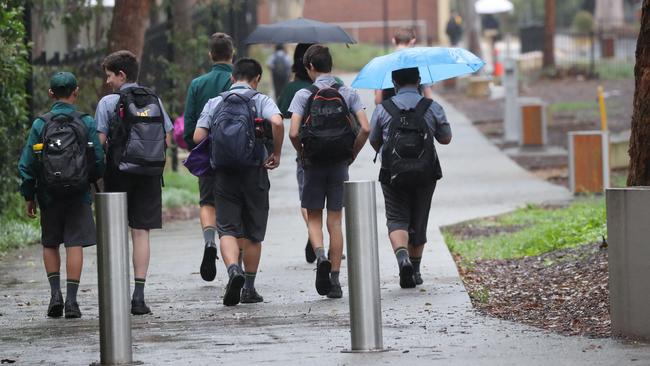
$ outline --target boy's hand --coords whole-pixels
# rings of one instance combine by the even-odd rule
[[[26,202],[26,212],[28,217],[31,218],[36,218],[37,216],[37,208],[36,201],[32,200]]]
[[[269,170],[271,170],[277,168],[280,164],[280,157],[275,155],[276,154],[271,154],[267,159],[264,164],[264,167]]]

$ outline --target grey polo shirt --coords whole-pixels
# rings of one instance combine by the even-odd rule
[[[279,109],[272,99],[266,95],[258,93],[252,99],[255,104],[258,117],[268,120],[270,120],[275,114],[282,115]],[[217,96],[208,100],[203,109],[198,120],[196,128],[200,128],[209,129],[214,119],[217,107],[223,99],[221,96]],[[230,90],[240,94],[253,88],[247,83],[243,82],[236,82],[231,86]]]
[[[365,108],[361,101],[359,96],[355,89],[345,86],[341,86],[339,92],[345,101],[351,113],[357,113]],[[312,93],[307,89],[300,89],[294,96],[288,109],[289,112],[303,116],[305,115],[305,108]],[[313,84],[320,88],[330,87],[338,81],[330,74],[323,74],[316,79]]]
[[[439,104],[434,101],[425,114],[424,118],[433,135],[437,139],[451,137],[451,130],[443,109]],[[375,109],[371,118],[371,132],[369,137],[370,143],[382,143],[388,139],[390,115],[380,103]],[[423,98],[415,87],[405,87],[400,89],[396,95],[391,98],[398,108],[403,109],[410,109],[415,108],[418,102]]]
[[[97,106],[95,117],[97,131],[107,136],[109,132],[109,122],[114,116],[116,106],[119,100],[119,94],[110,94],[103,97],[99,102]],[[165,110],[161,100],[159,99],[161,109],[162,109],[165,126],[165,131],[170,134],[173,130],[173,123]],[[138,83],[125,83],[119,88],[122,90],[131,87],[137,87]]]

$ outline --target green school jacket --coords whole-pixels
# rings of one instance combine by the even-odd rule
[[[21,195],[28,201],[37,199],[41,208],[46,207],[52,198],[46,193],[45,188],[38,184],[38,177],[40,173],[33,149],[33,145],[41,142],[41,136],[45,122],[42,119],[38,118],[34,120],[18,164],[19,173],[22,181],[20,188]],[[90,116],[86,114],[82,119],[88,131],[89,140],[93,142],[95,155],[95,164],[98,174],[102,175],[105,169],[104,152],[99,140],[94,119]],[[56,101],[49,110],[54,113],[59,113],[70,114],[77,110],[74,105]],[[89,189],[82,197],[83,201],[90,204],[92,201]]]
[[[187,94],[184,113],[184,130],[183,137],[185,141],[190,149],[196,145],[193,140],[193,136],[197,122],[204,107],[208,100],[216,97],[223,92],[229,90],[231,83],[232,65],[228,64],[219,63],[214,64],[211,71],[196,78],[190,84]]]

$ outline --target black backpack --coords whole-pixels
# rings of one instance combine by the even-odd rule
[[[66,196],[81,193],[88,189],[90,183],[94,183],[98,179],[96,175],[95,164],[94,146],[90,140],[87,128],[81,118],[87,115],[76,111],[70,114],[57,114],[50,112],[40,117],[45,122],[41,136],[41,142],[43,146],[40,164],[40,178],[47,192],[55,196]]]
[[[143,87],[131,87],[118,91],[120,97],[116,107],[114,118],[109,122],[108,155],[107,161],[120,171],[134,174],[155,176],[162,175],[166,160],[166,134],[163,113],[158,97],[150,89]]]
[[[391,99],[382,102],[382,106],[390,114],[391,118],[387,140],[383,143],[382,152],[382,167],[379,178],[380,182],[400,188],[412,188],[432,183],[442,177],[441,170],[434,145],[433,136],[425,121],[424,117],[432,102],[429,98],[422,98],[414,109],[400,110]]]
[[[354,122],[347,105],[344,99],[339,92],[340,84],[335,84],[330,87],[320,89],[313,85],[308,88],[312,93],[307,103],[306,112],[301,125],[299,137],[303,147],[303,158],[312,164],[322,165],[338,163],[352,159],[353,155],[353,148],[356,137]]]

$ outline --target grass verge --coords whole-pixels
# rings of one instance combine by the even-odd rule
[[[465,260],[490,259],[508,259],[539,255],[548,252],[559,249],[575,247],[584,244],[596,242],[606,235],[606,215],[604,197],[589,197],[574,202],[565,208],[549,209],[534,205],[529,206],[495,218],[478,220],[467,223],[461,226],[487,231],[486,228],[493,228],[492,232],[500,232],[495,235],[472,237],[464,239],[454,227],[442,229],[445,240],[451,251]],[[517,230],[507,230],[508,226]]]
[[[10,201],[0,217],[0,256],[10,250],[22,247],[38,242],[40,239],[40,224],[38,219],[29,219],[25,213],[25,201],[17,192],[11,195]]]
[[[164,173],[164,181],[165,185],[162,191],[162,199],[163,209],[187,206],[196,204],[198,202],[199,194],[198,179],[189,173],[182,165],[177,172],[169,170]]]

